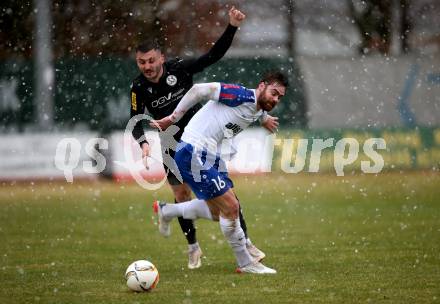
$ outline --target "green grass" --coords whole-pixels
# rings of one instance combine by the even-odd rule
[[[440,174],[424,172],[338,177],[327,175],[274,175],[234,178],[237,192],[241,200],[250,235],[255,244],[267,254],[266,264],[277,269],[279,274],[272,276],[240,275],[234,273],[235,265],[234,258],[216,223],[201,220],[197,222],[199,241],[205,254],[202,268],[194,271],[186,270],[186,243],[175,220],[172,237],[166,240],[158,234],[149,203],[156,197],[171,199],[171,193],[166,187],[156,192],[146,191],[134,184],[115,184],[107,182],[34,184],[22,183],[11,185],[3,183],[0,188],[0,303],[224,303],[236,301],[243,303],[440,303]],[[127,266],[136,259],[148,259],[156,265],[161,275],[157,289],[150,293],[134,293],[127,290],[123,276]]]

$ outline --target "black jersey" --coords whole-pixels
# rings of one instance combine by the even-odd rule
[[[225,31],[219,39],[207,53],[196,59],[185,60],[178,58],[167,61],[163,64],[164,71],[158,83],[153,83],[147,80],[142,73],[133,81],[131,89],[131,117],[140,114],[147,114],[157,120],[172,114],[180,100],[193,85],[193,75],[204,70],[205,68],[221,59],[230,46],[237,28],[229,24]],[[175,140],[179,141],[185,127],[194,114],[203,106],[199,104],[189,110],[175,125],[179,127],[179,131],[175,136]],[[142,125],[139,121],[135,126],[132,133],[135,139],[141,144],[147,141],[139,139],[144,135]]]

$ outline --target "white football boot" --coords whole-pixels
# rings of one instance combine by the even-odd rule
[[[263,265],[262,263],[258,262],[254,262],[246,266],[237,268],[236,271],[238,273],[245,273],[264,274],[275,274],[278,272],[274,269],[272,269]]]
[[[265,253],[258,249],[256,246],[249,242],[247,242],[246,245],[246,247],[249,253],[254,259],[255,261],[260,262],[266,257]]]
[[[171,229],[170,224],[172,219],[168,219],[162,215],[162,209],[166,204],[166,203],[158,201],[154,201],[153,204],[153,210],[156,215],[157,215],[159,232],[165,237],[169,237],[171,234]]]
[[[188,268],[191,269],[196,269],[202,267],[201,258],[203,254],[199,246],[197,249],[188,252],[189,259],[188,262]]]

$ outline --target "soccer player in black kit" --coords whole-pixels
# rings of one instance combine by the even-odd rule
[[[131,117],[140,114],[146,114],[156,120],[161,119],[173,113],[177,105],[185,94],[193,86],[193,75],[202,71],[222,58],[230,46],[238,27],[245,16],[241,11],[233,7],[229,11],[229,23],[223,34],[207,53],[196,59],[184,60],[177,58],[165,61],[160,45],[157,39],[152,38],[138,45],[136,52],[136,61],[141,74],[133,80],[131,91]],[[189,256],[188,268],[193,269],[200,267],[202,252],[196,238],[196,231],[192,221],[179,217],[179,224],[187,239],[189,248],[188,252]],[[180,173],[173,174],[174,168],[169,168],[164,164],[168,182],[174,194],[176,203],[191,200],[191,189],[175,176]],[[145,140],[143,127],[140,121],[135,124],[132,134],[142,148],[142,158],[147,159],[150,153],[149,143]],[[198,104],[188,111],[176,125],[180,129],[173,137],[178,142],[187,124],[192,117],[202,106]],[[246,225],[240,207],[240,222],[247,239],[247,248],[250,254],[257,260],[263,259],[266,255],[252,244],[247,235]],[[166,150],[162,147],[162,155],[168,153],[174,158],[174,151]]]

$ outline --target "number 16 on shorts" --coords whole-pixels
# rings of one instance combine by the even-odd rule
[[[212,180],[211,178],[212,183],[213,181],[216,187],[219,191],[224,188],[225,188],[226,184],[225,181],[224,181],[219,177],[221,176],[217,176],[217,180],[213,178]]]

